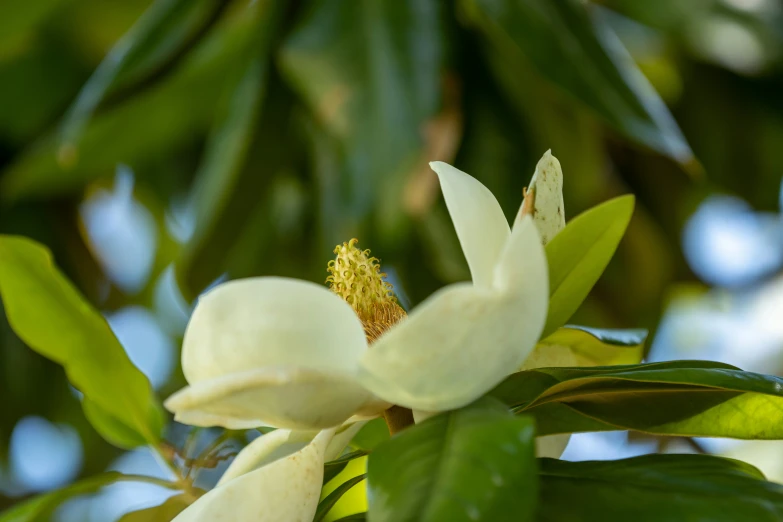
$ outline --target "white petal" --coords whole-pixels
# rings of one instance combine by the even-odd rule
[[[344,425],[336,431],[325,451],[325,461],[327,462],[336,459],[341,456],[347,446],[360,429],[366,425],[368,421],[361,421]]]
[[[565,450],[570,438],[570,434],[554,434],[556,435],[551,435],[536,437],[536,453],[537,457],[559,458]]]
[[[548,264],[545,252],[531,218],[526,216],[514,229],[501,254],[495,270],[493,282],[494,287],[503,293],[524,294],[529,299],[543,306],[535,309],[539,312],[543,311],[545,320],[548,306],[549,290]]]
[[[280,522],[311,522],[317,509],[323,477],[324,451],[333,434],[333,429],[322,432],[309,444],[297,452],[233,479],[210,491],[175,518],[173,522]]]
[[[240,451],[223,474],[217,485],[220,486],[238,477],[300,450],[312,442],[318,432],[314,431],[295,431],[283,429],[279,429],[257,438]]]
[[[564,204],[562,191],[563,183],[563,175],[559,161],[552,155],[551,151],[547,151],[538,163],[527,191],[533,191],[534,202],[533,209],[533,216],[543,244],[547,243],[561,230],[565,227],[565,221]],[[522,216],[520,210],[513,226],[517,226]]]
[[[445,200],[470,269],[474,285],[490,286],[492,279],[492,273],[498,258],[509,235],[508,223],[496,199],[486,187],[473,177],[443,162],[433,162],[429,164],[439,177]]]
[[[323,286],[299,280],[270,277],[237,280],[222,284],[201,297],[185,332],[182,354],[182,369],[190,384],[231,374],[265,367],[286,365],[351,374],[355,371],[358,359],[366,349],[365,335],[359,319],[349,305]]]
[[[236,418],[224,415],[211,414],[196,410],[181,410],[175,412],[174,420],[180,423],[192,426],[207,427],[219,426],[233,430],[240,430],[251,429],[267,425],[267,422],[260,419],[248,419]]]
[[[371,395],[353,378],[342,374],[292,367],[265,367],[198,382],[179,391],[166,401],[165,406],[179,419],[192,421],[202,419],[226,427],[223,422],[214,422],[227,419],[231,421],[259,419],[259,424],[292,429],[323,429],[339,425],[372,399]]]
[[[408,318],[395,326],[374,343],[362,359],[359,379],[368,389],[381,398],[399,405],[426,411],[441,411],[462,406],[478,398],[519,367],[533,349],[544,326],[548,305],[548,279],[546,259],[534,226],[528,217],[512,234],[504,248],[494,274],[493,289],[463,284],[451,285],[434,294],[412,312]]]

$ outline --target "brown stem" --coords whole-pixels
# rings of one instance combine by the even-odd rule
[[[389,431],[392,436],[408,426],[413,425],[414,421],[411,409],[404,408],[396,405],[382,412],[384,419],[387,424]]]

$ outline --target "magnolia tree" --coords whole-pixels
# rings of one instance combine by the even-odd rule
[[[559,459],[572,433],[631,429],[653,435],[783,439],[783,379],[748,372],[717,362],[691,361],[640,364],[646,331],[606,330],[566,324],[608,264],[631,218],[634,201],[629,195],[610,200],[566,222],[562,194],[563,179],[559,163],[548,151],[539,163],[511,226],[491,192],[474,178],[442,162],[432,163],[473,279],[442,288],[412,310],[404,310],[376,260],[353,239],[336,247],[326,284],[270,276],[226,281],[198,298],[182,345],[182,367],[188,385],[164,401],[176,422],[194,427],[181,448],[163,440],[164,414],[145,377],[130,362],[104,320],[54,267],[47,251],[25,237],[0,238],[0,289],[10,325],[29,346],[63,365],[73,385],[82,392],[84,412],[104,438],[121,447],[150,446],[175,478],[171,481],[116,473],[96,476],[20,504],[0,516],[1,521],[39,520],[68,498],[120,480],[152,482],[177,491],[165,504],[126,515],[123,520],[178,521],[336,521],[338,512],[355,511],[339,520],[400,521],[523,521],[636,520],[780,521],[783,517],[783,487],[766,481],[760,471],[742,462],[702,454],[646,456],[615,461],[569,462]],[[197,472],[227,458],[222,445],[251,433],[263,433],[238,452],[209,492],[193,485]],[[194,449],[202,427],[226,430],[204,448]],[[363,463],[359,473],[342,473],[357,458]],[[341,497],[351,490],[353,501],[346,506]]]

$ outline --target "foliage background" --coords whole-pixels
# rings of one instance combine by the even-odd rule
[[[485,182],[511,216],[541,154],[550,147],[564,166],[568,217],[619,193],[634,192],[638,210],[612,264],[574,321],[595,326],[649,328],[655,333],[648,359],[714,358],[751,370],[782,374],[783,221],[780,217],[783,127],[783,10],[774,0],[606,0],[588,5],[592,19],[569,15],[582,9],[578,2],[504,1],[314,2],[176,1],[149,1],[40,0],[0,3],[0,233],[23,234],[49,245],[62,269],[106,316],[130,355],[164,397],[182,385],[177,349],[193,297],[218,278],[276,274],[321,281],[334,244],[356,237],[380,259],[406,305],[413,305],[444,284],[469,277],[428,160],[447,160]],[[25,348],[2,318],[0,325],[0,506],[107,468],[144,472],[156,469],[150,454],[122,452],[104,442],[87,422],[61,368]],[[783,453],[778,442],[653,441],[630,433],[575,436],[566,458],[609,458],[650,451],[712,451],[742,457],[762,467],[772,479],[783,480]],[[148,493],[127,484],[60,515],[78,520],[107,520]],[[607,31],[616,34],[657,93],[639,90],[632,63],[615,70],[603,54]],[[106,65],[127,53],[119,71]],[[176,443],[182,435],[174,426],[168,438]],[[682,132],[669,122],[663,100]],[[636,106],[634,91],[649,105]],[[90,84],[82,88],[109,52]]]

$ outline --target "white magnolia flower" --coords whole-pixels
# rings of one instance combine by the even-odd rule
[[[539,164],[522,210],[533,216],[520,214],[510,228],[495,197],[479,181],[442,162],[431,163],[440,180],[445,199],[471,271],[472,283],[456,283],[439,290],[406,316],[381,278],[377,262],[350,242],[337,249],[337,261],[330,267],[333,292],[318,284],[276,277],[251,278],[223,283],[201,297],[185,332],[181,364],[189,385],[165,403],[179,421],[193,425],[244,428],[265,425],[293,429],[323,429],[336,426],[355,415],[376,415],[392,404],[435,413],[467,405],[493,387],[524,362],[535,346],[546,319],[548,300],[547,263],[537,228],[551,237],[561,222],[551,217],[552,211],[562,216],[561,176],[558,162],[548,152]]]
[[[284,427],[260,438],[243,449],[220,480],[219,485],[178,516],[176,522],[203,520],[313,520],[322,483],[324,462],[337,457],[363,423],[338,425],[353,415],[376,415],[392,403],[416,409],[417,418],[467,404],[490,389],[512,371],[561,363],[544,356],[529,357],[543,328],[548,304],[548,273],[540,236],[549,239],[564,227],[560,164],[547,152],[540,162],[513,227],[509,227],[495,198],[480,182],[445,163],[433,162],[474,282],[451,285],[434,294],[407,317],[390,294],[390,287],[381,279],[376,261],[349,242],[336,249],[337,259],[330,267],[332,292],[312,283],[272,277],[248,279],[221,284],[201,299],[188,326],[183,347],[183,369],[190,385],[166,402],[178,420],[195,425],[241,428],[265,425]],[[569,437],[557,435],[538,439],[539,456],[560,456]]]

